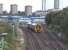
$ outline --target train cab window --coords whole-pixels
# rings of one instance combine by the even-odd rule
[[[40,25],[37,25],[36,28],[41,28]]]

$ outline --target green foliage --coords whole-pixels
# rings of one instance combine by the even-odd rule
[[[64,34],[65,38],[64,40],[67,42],[68,42],[68,8],[64,8],[63,10],[56,12],[52,12],[48,14],[47,13],[46,20],[46,24],[48,29],[50,26],[51,30],[53,30],[58,32],[62,32]]]
[[[12,37],[14,36],[12,34],[13,30],[12,32],[12,27],[7,23],[1,23],[0,21],[0,32],[4,32],[8,33],[6,37],[5,38],[5,48],[9,50],[15,50],[15,42]]]

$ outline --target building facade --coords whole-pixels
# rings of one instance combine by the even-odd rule
[[[16,4],[12,4],[14,5],[11,5],[10,9],[10,13],[13,14],[13,15],[18,13],[17,9],[17,5]]]
[[[27,16],[31,16],[32,14],[32,6],[28,5],[29,6],[25,6],[25,15]]]
[[[46,16],[46,11],[39,10],[39,11],[34,12],[35,16]]]

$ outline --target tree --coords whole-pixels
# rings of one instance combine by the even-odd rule
[[[68,8],[64,8],[63,10],[56,12],[52,12],[48,14],[47,13],[46,20],[46,24],[48,29],[50,26],[52,32],[52,30],[59,32],[62,32],[63,33],[65,37],[64,41],[67,42],[68,42],[68,22],[67,24],[68,18]]]

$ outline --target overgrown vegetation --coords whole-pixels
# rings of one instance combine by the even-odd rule
[[[62,10],[54,12],[52,12],[48,14],[47,14],[46,18],[46,22],[47,28],[48,28],[52,31],[57,32],[61,32],[64,36],[64,41],[67,45],[68,43],[68,7],[66,8],[65,8]]]
[[[12,37],[13,37],[12,34],[13,30],[12,32],[12,27],[7,23],[0,22],[0,32],[3,32],[8,33],[6,37],[5,38],[5,44],[4,48],[8,50],[15,50],[15,42]]]

